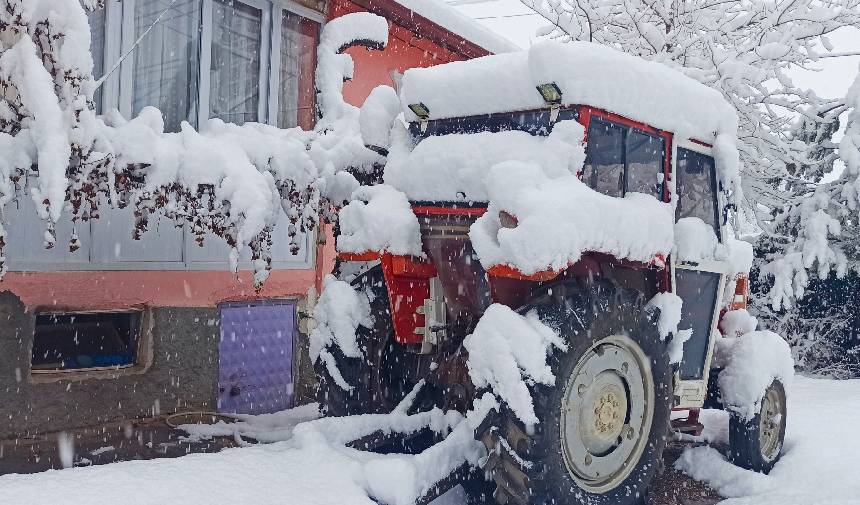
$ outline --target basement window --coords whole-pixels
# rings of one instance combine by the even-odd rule
[[[137,358],[137,346],[140,324],[140,312],[106,312],[104,313],[87,313],[37,314],[36,319],[31,360],[32,373],[51,373],[61,371],[80,371],[122,368],[135,365]]]

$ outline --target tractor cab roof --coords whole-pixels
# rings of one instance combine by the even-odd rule
[[[409,69],[404,75],[401,93],[401,101],[406,119],[410,121],[448,119],[547,108],[550,104],[536,88],[549,84],[549,91],[561,92],[554,99],[556,105],[586,105],[602,109],[677,135],[712,143],[717,134],[735,135],[737,127],[737,114],[718,92],[663,64],[647,61],[598,44],[579,42],[566,43],[542,42],[524,51],[490,56],[426,68]],[[415,105],[420,105],[421,119],[415,112]]]

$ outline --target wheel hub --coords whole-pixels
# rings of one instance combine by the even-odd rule
[[[781,449],[780,438],[782,423],[782,408],[779,396],[775,389],[769,388],[763,399],[760,412],[759,441],[759,445],[762,457],[767,461],[773,461],[778,455]]]
[[[628,397],[621,377],[610,371],[606,371],[599,374],[590,385],[586,386],[586,393],[583,397],[580,419],[581,423],[580,434],[586,447],[590,453],[600,455],[611,449],[616,443],[621,434],[625,421],[628,405]]]
[[[612,336],[598,342],[580,359],[570,376],[564,392],[560,422],[560,430],[562,437],[562,451],[569,473],[582,488],[590,492],[601,493],[612,489],[618,485],[632,472],[643,452],[653,415],[654,401],[654,386],[648,359],[637,343],[625,336]]]

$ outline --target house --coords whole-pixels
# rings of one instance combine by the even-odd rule
[[[307,357],[303,358],[296,310],[330,262],[331,251],[313,236],[305,236],[298,254],[290,253],[284,218],[275,229],[272,274],[260,291],[255,291],[249,269],[233,275],[228,269],[228,247],[215,236],[199,247],[190,233],[166,219],[155,219],[140,241],[131,239],[132,210],[109,209],[73,230],[69,219],[58,223],[58,247],[43,249],[41,227],[29,198],[21,198],[4,208],[8,225],[8,271],[0,286],[0,439],[183,411],[270,412],[287,408],[310,392],[294,388],[299,374],[308,373]],[[355,11],[369,11],[390,19],[390,42],[386,50],[373,52],[357,46],[348,50],[356,60],[356,75],[344,88],[349,102],[359,105],[376,84],[395,84],[404,70],[514,49],[511,45],[438,0],[242,0],[107,0],[105,8],[90,15],[96,76],[109,71],[129,52],[95,95],[96,108],[105,114],[116,108],[126,118],[150,105],[162,110],[166,129],[176,131],[184,120],[196,127],[212,116],[236,123],[256,121],[284,127],[313,128],[315,118],[315,53],[321,26],[328,20]],[[74,233],[80,238],[80,248],[73,252],[63,246]]]

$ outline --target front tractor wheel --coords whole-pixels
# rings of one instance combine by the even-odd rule
[[[524,310],[536,310],[543,321],[564,337],[569,347],[567,352],[554,355],[550,360],[556,379],[555,387],[534,386],[532,390],[536,413],[540,421],[530,435],[512,413],[506,412],[497,431],[499,454],[491,470],[497,485],[496,498],[499,502],[523,505],[551,504],[610,505],[630,505],[641,503],[651,480],[660,467],[669,427],[671,407],[671,368],[665,346],[656,329],[654,313],[644,307],[643,295],[606,283],[596,283],[574,289],[558,286]]]
[[[750,420],[746,421],[740,415],[730,412],[729,438],[730,460],[740,467],[762,473],[769,473],[780,457],[785,436],[787,411],[785,390],[780,380],[774,380],[767,389],[761,401],[759,413]]]

